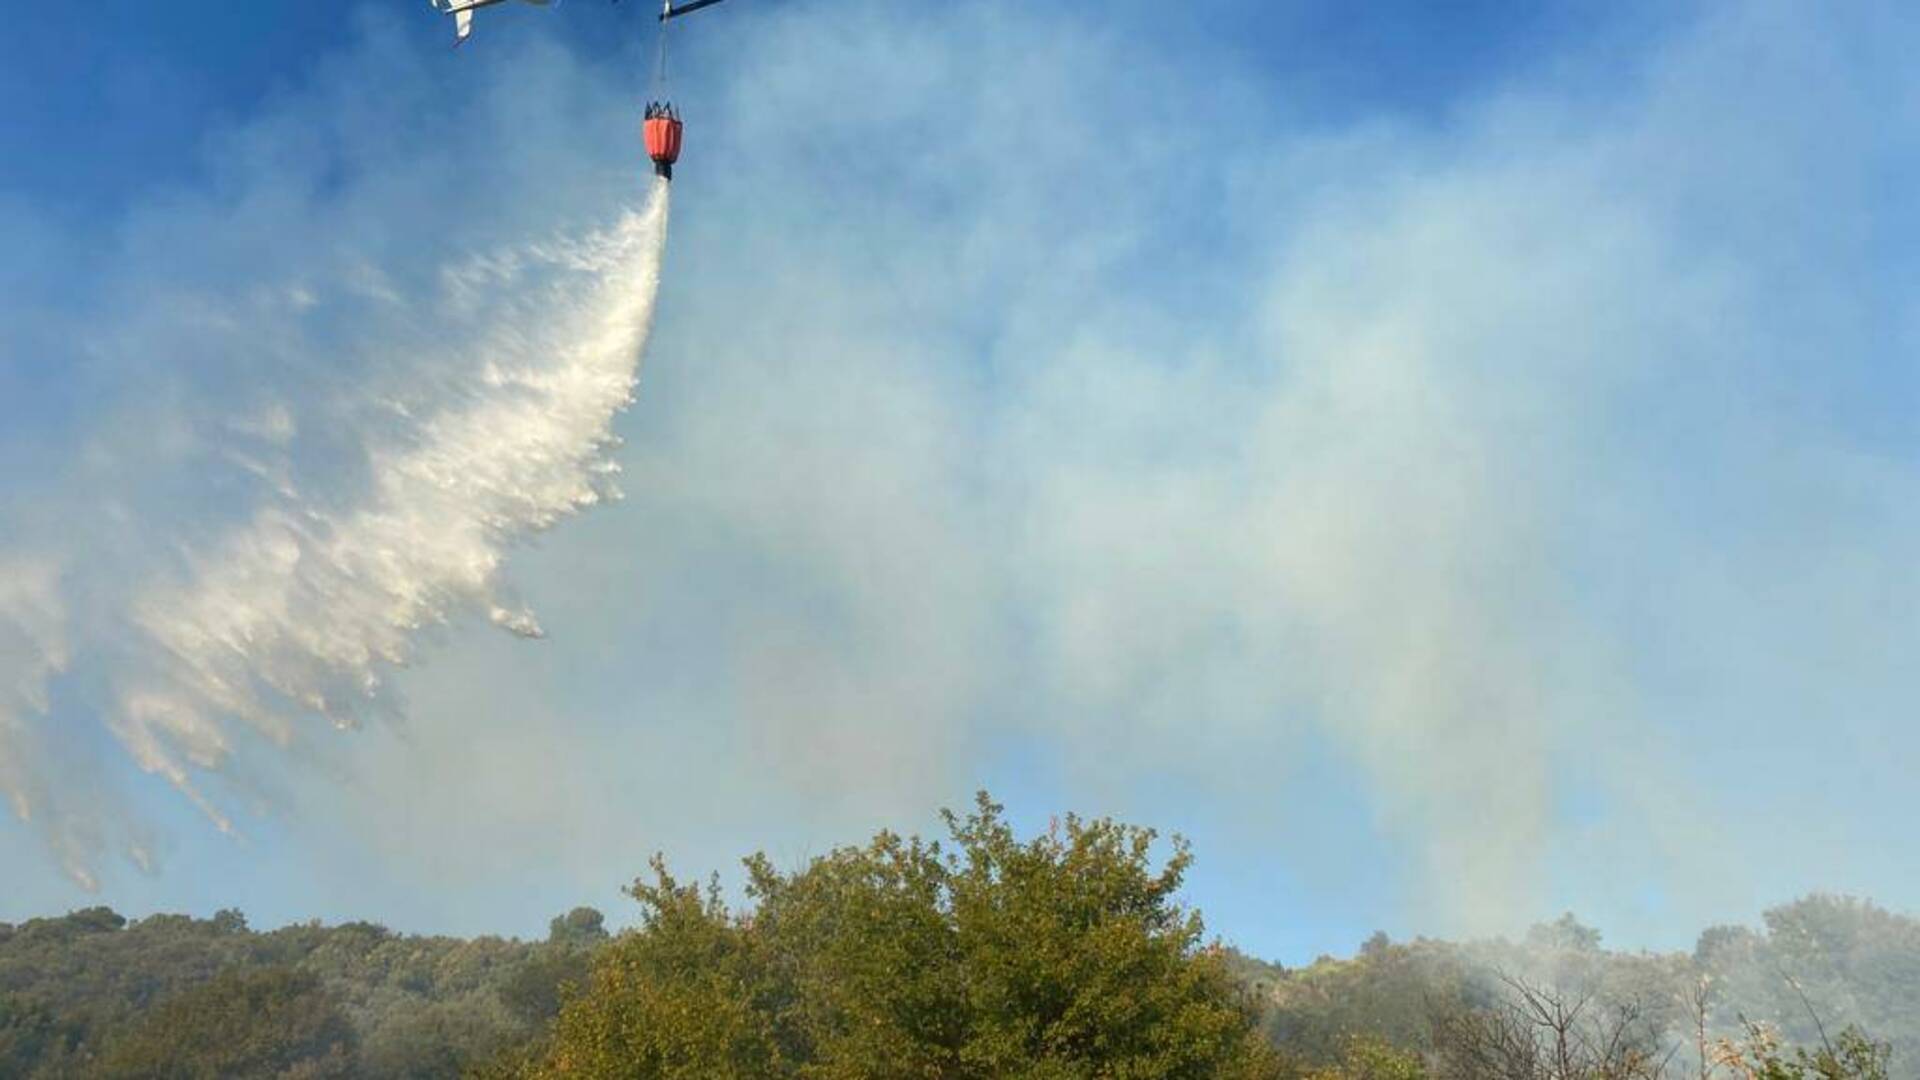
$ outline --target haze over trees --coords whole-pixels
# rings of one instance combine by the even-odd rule
[[[563,1077],[1310,1078],[1314,1080],[1845,1080],[1920,1076],[1920,922],[1859,900],[1815,895],[1769,911],[1761,927],[1710,927],[1691,953],[1616,952],[1570,914],[1512,941],[1393,941],[1377,933],[1351,955],[1292,969],[1251,959],[1206,938],[1200,916],[1178,900],[1190,853],[1141,827],[1073,818],[1023,840],[985,795],[936,842],[885,833],[785,872],[760,855],[746,860],[746,904],[728,905],[714,881],[685,881],[659,862],[631,888],[641,923],[616,936],[590,907],[555,917],[545,942],[402,936],[367,922],[253,931],[239,912],[128,920],[102,907],[0,928],[0,1077]]]

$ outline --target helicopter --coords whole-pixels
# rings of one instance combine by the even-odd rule
[[[644,112],[642,130],[646,148],[657,176],[669,182],[682,145],[683,123],[671,101],[649,102]],[[661,0],[659,52],[655,70],[655,84],[663,89],[666,83],[666,26],[671,20],[717,4],[723,0],[688,0],[676,6],[673,0]],[[471,36],[474,13],[479,9],[506,2],[506,0],[429,0],[435,9],[455,18],[456,47]],[[526,3],[547,6],[552,0],[521,0]]]
[[[472,34],[474,13],[480,9],[502,3],[508,0],[429,0],[435,9],[454,18],[455,26],[455,42],[456,46],[466,41]],[[664,0],[660,21],[664,23],[672,19],[721,2],[723,0],[691,0],[676,7],[671,0]],[[520,0],[525,3],[547,7],[553,0]]]
[[[455,29],[455,46],[464,43],[472,34],[474,13],[482,8],[505,2],[505,0],[429,0],[435,9],[453,17]],[[547,6],[551,0],[521,0],[526,3]]]

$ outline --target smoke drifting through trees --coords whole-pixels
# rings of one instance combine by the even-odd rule
[[[1242,961],[1241,976],[1265,1000],[1268,1035],[1307,1061],[1333,1061],[1348,1053],[1356,1033],[1398,1050],[1433,1055],[1450,1075],[1522,1075],[1504,1068],[1533,1058],[1544,1067],[1576,1048],[1584,1071],[1596,1075],[1694,1075],[1703,1063],[1710,1071],[1729,1041],[1747,1046],[1758,1028],[1792,1046],[1820,1048],[1851,1028],[1891,1050],[1892,1076],[1920,1075],[1920,921],[1856,899],[1815,894],[1766,911],[1761,928],[1722,924],[1702,930],[1692,952],[1640,952],[1605,948],[1600,932],[1569,915],[1535,927],[1519,940],[1493,939],[1456,943],[1426,938],[1397,943],[1377,934],[1351,959],[1325,958],[1297,970]]]

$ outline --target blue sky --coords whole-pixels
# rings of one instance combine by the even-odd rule
[[[685,25],[674,63],[689,139],[637,402],[615,422],[625,498],[500,544],[502,594],[538,614],[546,641],[504,635],[464,593],[403,639],[412,660],[342,734],[297,709],[261,720],[197,713],[171,745],[234,838],[143,762],[124,722],[183,648],[172,610],[243,609],[259,579],[222,566],[263,513],[337,521],[372,498],[415,419],[490,397],[472,381],[527,342],[566,342],[598,294],[540,253],[609,222],[646,190],[634,128],[652,43],[645,11],[582,1],[486,13],[460,54],[428,5],[144,5],[128,13],[37,7],[0,44],[0,232],[0,454],[0,784],[34,792],[32,820],[0,829],[4,919],[104,901],[129,912],[242,906],[260,922],[371,917],[406,929],[530,934],[574,902],[623,913],[617,890],[658,849],[687,868],[723,867],[758,846],[789,863],[884,826],[922,828],[985,784],[1033,827],[1057,812],[1111,813],[1189,835],[1199,856],[1190,894],[1229,941],[1287,961],[1350,948],[1369,933],[1499,933],[1571,907],[1623,944],[1688,945],[1694,931],[1819,887],[1920,903],[1920,867],[1905,850],[1920,621],[1914,457],[1916,79],[1905,59],[1920,29],[1900,8],[1569,4],[1522,17],[1497,4],[899,4],[737,0]],[[326,658],[390,636],[320,587],[281,613]],[[513,286],[476,311],[444,293],[484,263]],[[241,653],[241,677],[308,686],[288,655]]]

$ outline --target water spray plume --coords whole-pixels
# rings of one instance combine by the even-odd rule
[[[668,184],[655,179],[648,201],[603,230],[526,245],[445,268],[427,305],[435,322],[471,327],[450,379],[424,364],[399,417],[354,434],[365,462],[365,481],[350,499],[322,499],[285,484],[216,537],[188,549],[180,569],[133,589],[125,614],[143,662],[116,682],[107,725],[142,770],[166,778],[224,831],[234,824],[198,778],[229,766],[246,731],[285,747],[316,718],[347,728],[385,707],[391,674],[413,658],[423,629],[476,615],[524,638],[543,633],[533,614],[511,600],[500,579],[508,551],[527,535],[617,495],[613,421],[631,402],[654,309],[668,217]],[[0,791],[18,818],[36,819],[43,797],[32,781],[33,728],[49,719],[46,685],[88,642],[69,642],[51,569],[0,566],[0,635],[9,645],[0,691]],[[67,858],[70,875],[88,885],[86,868]]]

